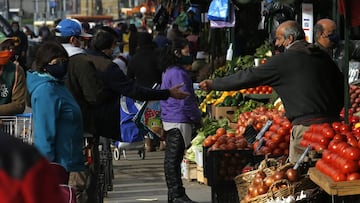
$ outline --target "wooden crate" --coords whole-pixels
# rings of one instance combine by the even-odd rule
[[[197,178],[197,167],[196,163],[190,162],[189,160],[185,159],[183,159],[181,166],[181,170],[182,176],[183,178],[189,181],[196,180]]]
[[[344,196],[351,195],[356,195],[360,194],[360,180],[348,181],[337,182],[333,181],[330,177],[324,174],[315,168],[310,168],[308,172],[310,179],[330,195]]]
[[[200,183],[207,185],[207,178],[204,177],[204,173],[203,168],[202,166],[197,165],[197,181]]]

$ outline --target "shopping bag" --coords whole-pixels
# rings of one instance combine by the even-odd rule
[[[121,141],[124,142],[130,143],[137,142],[144,140],[144,137],[146,133],[143,129],[139,129],[133,120],[132,120],[139,110],[139,107],[140,109],[142,103],[139,102],[132,99],[128,97],[122,96],[120,100],[120,107],[121,105],[120,112],[121,116],[120,123]]]
[[[210,20],[210,27],[213,28],[227,28],[234,27],[235,25],[235,15],[234,8],[230,8],[230,20],[228,21],[216,21]]]
[[[212,0],[212,2],[210,4],[208,12],[208,18],[209,20],[218,21],[229,21],[230,16],[229,11],[230,13],[230,7],[229,0]]]
[[[160,138],[163,138],[163,127],[161,118],[161,114],[160,101],[145,101],[141,106],[138,112],[134,117],[133,120],[136,125],[141,129],[147,132],[149,137],[154,140],[154,136],[156,136]],[[152,89],[158,89],[160,85],[155,84]]]

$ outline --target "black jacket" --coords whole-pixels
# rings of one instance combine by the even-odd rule
[[[281,98],[285,108],[287,118],[294,124],[310,124],[316,122],[325,122],[339,118],[339,113],[344,104],[344,76],[328,54],[315,47],[308,44],[304,41],[296,41],[290,48],[283,53],[272,57],[263,65],[255,68],[251,68],[240,71],[228,77],[214,79],[212,87],[216,90],[230,90],[247,88],[262,85],[268,85],[272,86]]]
[[[96,111],[96,131],[101,136],[116,139],[120,139],[120,106],[119,101],[121,95],[127,96],[131,98],[144,101],[145,100],[158,100],[167,99],[170,95],[169,90],[155,90],[138,85],[135,81],[126,76],[123,72],[112,60],[102,53],[92,50],[88,50],[88,54],[92,55],[91,59],[95,65],[97,72],[97,76],[103,86],[103,91],[98,101],[102,100],[100,105]]]

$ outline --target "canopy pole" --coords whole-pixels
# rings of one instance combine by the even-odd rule
[[[348,112],[350,103],[349,94],[349,45],[350,25],[351,11],[350,4],[351,0],[344,0],[345,6],[344,23],[345,21],[344,30],[344,52],[345,50],[344,63],[343,71],[344,77],[344,117],[345,123],[349,124],[349,120],[348,117],[349,113]]]

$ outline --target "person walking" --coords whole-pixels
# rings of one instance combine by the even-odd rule
[[[200,124],[201,118],[201,113],[198,108],[191,78],[184,66],[189,64],[187,59],[190,55],[189,45],[187,40],[183,38],[175,38],[171,43],[166,58],[163,65],[166,69],[162,76],[161,89],[165,89],[179,83],[184,83],[183,90],[192,94],[183,100],[179,100],[170,98],[166,100],[160,101],[161,111],[161,118],[163,122],[163,126],[165,131],[166,143],[165,151],[164,168],[166,182],[168,189],[168,203],[192,203],[194,202],[186,195],[181,178],[181,165],[184,155],[185,149],[189,147],[195,127],[196,125]]]
[[[26,80],[31,99],[34,128],[34,144],[40,152],[51,162],[56,162],[63,166],[70,175],[74,172],[84,171],[85,169],[82,147],[83,143],[83,127],[81,111],[79,106],[69,90],[65,86],[63,82],[67,69],[68,59],[68,55],[65,49],[58,42],[48,41],[43,44],[37,51],[34,70],[28,71]]]
[[[276,28],[276,40],[275,45],[277,49],[283,52],[268,59],[266,63],[255,68],[251,68],[243,70],[223,78],[216,78],[212,80],[205,80],[199,83],[199,87],[203,90],[221,90],[225,91],[236,90],[264,85],[269,85],[277,92],[283,102],[287,117],[292,125],[292,133],[290,138],[289,159],[291,163],[295,163],[299,159],[305,148],[300,145],[303,132],[305,132],[311,124],[338,121],[340,112],[344,105],[344,77],[337,66],[333,61],[330,56],[319,48],[310,44],[305,41],[305,35],[300,25],[294,21],[285,21]]]
[[[17,63],[13,63],[11,60],[11,50],[14,46],[13,43],[13,39],[7,37],[0,31],[0,92],[0,116],[6,116],[20,114],[24,112],[26,104],[26,87],[25,74],[23,68]]]

